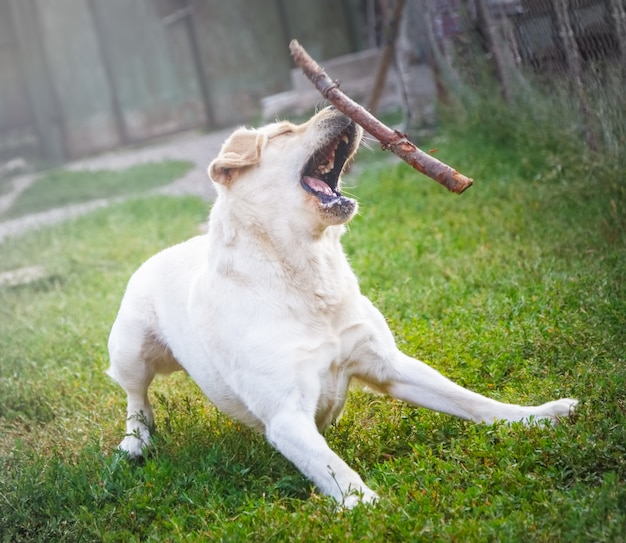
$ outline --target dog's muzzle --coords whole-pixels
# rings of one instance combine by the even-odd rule
[[[342,195],[340,191],[340,177],[348,161],[353,157],[357,150],[362,136],[362,129],[355,124],[351,119],[337,112],[330,117],[324,117],[319,121],[320,125],[319,130],[324,131],[326,136],[325,141],[313,154],[304,167],[300,182],[303,188],[318,199],[321,210],[335,218],[334,222],[344,222],[350,219],[356,210],[356,201]]]

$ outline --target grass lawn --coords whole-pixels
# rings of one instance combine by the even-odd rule
[[[23,192],[9,209],[0,216],[0,220],[5,220],[58,207],[85,202],[94,199],[133,195],[162,186],[184,175],[193,165],[188,162],[171,160],[160,163],[151,163],[139,165],[120,171],[99,170],[95,171],[77,171],[55,170],[41,176],[36,182]]]
[[[158,428],[154,453],[142,464],[131,463],[113,452],[125,429],[123,391],[105,376],[107,336],[129,275],[144,259],[160,249],[195,234],[207,213],[206,205],[196,199],[148,196],[117,204],[74,221],[0,244],[0,270],[42,265],[47,275],[31,283],[0,289],[0,541],[546,541],[623,541],[626,537],[626,189],[619,168],[590,163],[579,156],[533,155],[452,133],[433,142],[441,158],[477,180],[474,187],[459,197],[403,166],[367,160],[346,181],[361,201],[361,211],[343,239],[364,291],[384,312],[403,350],[428,362],[462,385],[506,402],[537,403],[569,395],[582,400],[577,414],[554,428],[476,425],[353,390],[344,417],[326,434],[330,445],[382,495],[379,505],[340,512],[260,437],[215,411],[184,374],[156,381],[152,389]]]

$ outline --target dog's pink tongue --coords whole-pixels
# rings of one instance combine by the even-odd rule
[[[319,179],[308,176],[304,176],[303,180],[309,188],[310,187],[313,191],[320,193],[324,193],[329,195],[333,195],[333,191],[326,183]]]

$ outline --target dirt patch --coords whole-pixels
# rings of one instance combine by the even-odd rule
[[[0,273],[0,287],[5,286],[16,286],[31,283],[41,279],[47,277],[48,273],[46,269],[42,266],[36,265],[34,266],[24,267],[3,272]]]

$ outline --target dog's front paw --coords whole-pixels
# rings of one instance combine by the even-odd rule
[[[526,422],[530,422],[547,420],[554,424],[558,423],[561,418],[571,416],[575,411],[576,407],[578,404],[578,400],[569,398],[563,398],[558,400],[552,401],[535,407],[530,415],[523,420]]]
[[[546,403],[539,407],[545,414],[544,416],[551,419],[552,421],[557,422],[559,418],[570,416],[574,413],[579,402],[575,399],[569,398],[564,398]]]
[[[144,439],[134,434],[131,434],[126,436],[118,446],[118,450],[122,451],[128,454],[129,457],[136,459],[143,457],[145,449],[149,446],[149,438],[147,435]]]
[[[370,489],[366,487],[362,487],[361,489],[352,491],[344,497],[342,505],[344,509],[351,509],[360,504],[374,504],[379,500],[379,496],[375,492]]]

